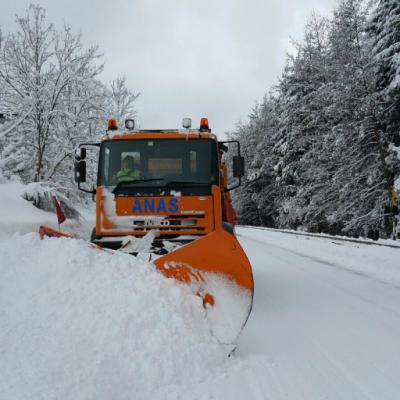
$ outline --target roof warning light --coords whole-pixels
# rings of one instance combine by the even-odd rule
[[[210,132],[208,118],[201,118],[200,123],[200,131],[203,132]]]
[[[190,129],[192,124],[191,118],[183,118],[182,123],[183,128],[188,129]]]
[[[108,130],[118,130],[118,124],[116,119],[112,118],[108,120]]]

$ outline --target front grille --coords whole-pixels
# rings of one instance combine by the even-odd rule
[[[132,230],[135,232],[142,232],[149,231],[153,229],[155,229],[161,232],[169,232],[192,231],[196,231],[201,232],[205,231],[206,227],[197,227],[177,226],[170,226],[166,227],[154,226],[145,226],[141,227],[134,227]]]
[[[178,233],[181,231],[196,231],[200,233],[205,231],[207,227],[199,226],[202,221],[204,226],[205,215],[188,215],[177,215],[169,216],[165,218],[166,223],[162,223],[158,224],[150,225],[148,220],[145,219],[141,220],[137,218],[134,222],[132,230],[136,232],[143,232],[155,229],[161,232],[171,232]]]

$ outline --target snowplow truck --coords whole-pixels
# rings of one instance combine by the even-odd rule
[[[184,119],[182,129],[151,130],[134,130],[134,120],[126,120],[124,129],[120,129],[115,119],[108,120],[108,130],[98,143],[81,143],[75,153],[75,180],[81,190],[93,195],[96,203],[96,224],[90,240],[100,248],[121,249],[134,255],[148,253],[148,258],[163,275],[192,286],[197,295],[201,297],[214,333],[222,342],[233,343],[246,322],[251,310],[254,286],[251,266],[234,233],[235,214],[231,204],[230,191],[240,186],[244,171],[244,160],[240,153],[240,144],[236,141],[219,141],[209,128],[208,119],[202,117],[199,129],[191,129],[191,119]],[[86,182],[86,156],[88,148],[97,148],[99,152],[96,188],[91,189]],[[231,168],[230,172],[225,160],[228,149],[235,149],[235,155],[230,157]],[[232,176],[232,185],[228,181],[228,175]]]

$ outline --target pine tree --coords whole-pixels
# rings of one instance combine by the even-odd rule
[[[330,21],[313,15],[306,27],[304,41],[296,44],[296,53],[289,58],[281,79],[271,96],[267,96],[252,114],[249,122],[234,133],[247,142],[248,152],[248,163],[253,169],[242,190],[236,196],[244,220],[258,222],[271,226],[377,238],[390,236],[390,217],[388,206],[392,187],[399,174],[398,160],[396,156],[395,140],[400,131],[397,123],[399,58],[398,37],[398,1],[380,1],[373,14],[372,23],[368,23],[371,7],[362,0],[341,0],[337,6]]]
[[[372,15],[368,28],[369,38],[371,42],[371,48],[374,64],[374,83],[377,96],[377,105],[379,108],[379,118],[382,125],[382,129],[389,134],[389,140],[399,146],[400,144],[400,3],[396,0],[380,0],[377,5]]]
[[[321,140],[323,133],[321,129],[325,123],[323,109],[324,99],[321,95],[327,83],[327,20],[313,15],[306,27],[304,43],[297,44],[297,55],[289,58],[287,65],[278,88],[279,116],[278,129],[275,141],[274,154],[281,159],[277,183],[280,189],[279,196],[279,211],[278,224],[285,227],[298,228],[304,225],[305,214],[312,201],[311,196],[314,190],[307,185],[314,185],[308,178],[307,174],[313,169],[315,161],[311,155],[316,148],[316,143]]]

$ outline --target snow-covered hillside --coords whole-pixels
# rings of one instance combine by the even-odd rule
[[[56,220],[53,214],[39,211],[17,196],[21,187],[13,192],[6,185],[0,185],[0,200],[3,214],[9,223],[0,225],[0,393],[0,399],[146,399],[191,399],[350,400],[372,399],[397,400],[400,392],[400,315],[397,308],[400,303],[400,249],[382,247],[247,228],[238,228],[239,238],[253,266],[256,289],[252,314],[239,340],[237,350],[231,358],[208,329],[199,299],[186,287],[163,277],[148,263],[123,253],[99,250],[82,240],[64,239],[48,239],[41,241],[35,232],[42,220]]]

